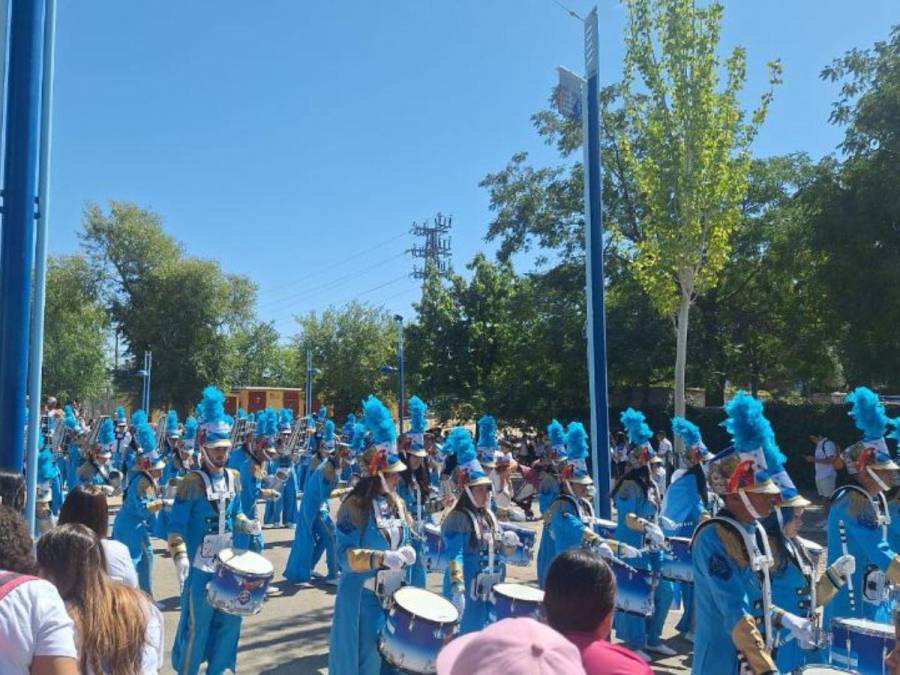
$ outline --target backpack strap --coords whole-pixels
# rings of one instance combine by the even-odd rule
[[[38,578],[33,576],[19,574],[12,572],[0,572],[0,602],[4,598],[11,592],[24,583],[31,581],[38,580]]]

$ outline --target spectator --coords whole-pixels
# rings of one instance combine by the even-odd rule
[[[834,464],[837,456],[837,450],[835,444],[824,435],[816,434],[811,434],[809,440],[815,445],[814,454],[806,457],[807,462],[815,464],[815,480],[818,494],[828,502],[835,489],[837,471]]]
[[[78,675],[73,623],[55,587],[47,581],[32,576],[37,570],[32,552],[33,542],[25,522],[19,513],[6,506],[0,506],[0,673],[12,675]]]
[[[26,488],[24,476],[21,472],[16,472],[4,469],[0,469],[0,504],[7,506],[20,513],[24,512],[26,497]]]
[[[58,524],[78,523],[84,525],[94,532],[100,541],[104,551],[107,573],[110,578],[133,588],[138,588],[138,579],[136,569],[127,546],[121,542],[108,538],[108,525],[109,521],[107,497],[100,486],[82,484],[69,493],[61,509]]]
[[[571,675],[584,674],[577,649],[573,645],[552,629],[530,618],[511,618],[492,624],[480,631],[468,634],[454,640],[442,649],[437,658],[437,675],[495,675],[499,673],[508,673],[518,675],[541,675],[552,673]]]
[[[584,669],[587,675],[651,675],[652,671],[645,661],[623,646],[611,644],[608,640],[612,623],[616,590],[615,577],[605,561],[579,549],[571,549],[559,555],[550,566],[545,585],[544,609],[548,624],[572,642],[580,650]]]
[[[37,558],[41,574],[56,585],[75,623],[79,665],[83,675],[129,675],[157,673],[163,664],[163,639],[162,616],[147,596],[140,591],[112,581],[106,576],[103,549],[97,536],[86,526],[79,524],[66,524],[53,529],[40,538],[37,545]]]

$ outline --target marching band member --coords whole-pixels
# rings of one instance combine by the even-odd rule
[[[251,520],[256,518],[257,510],[257,501],[262,497],[268,504],[278,499],[281,495],[278,489],[269,486],[268,464],[276,456],[275,439],[277,432],[277,420],[273,410],[270,415],[262,411],[255,419],[257,425],[253,433],[245,436],[244,444],[237,451],[232,450],[227,467],[238,471],[241,485],[240,496],[242,511]],[[234,535],[234,544],[236,548],[249,550],[260,554],[264,548],[264,539],[262,533],[252,534],[245,532],[239,532]],[[234,461],[235,454],[241,459]]]
[[[167,421],[167,442],[171,450],[171,454],[164,470],[160,483],[164,499],[164,509],[158,513],[154,529],[154,536],[167,541],[172,506],[178,485],[185,475],[194,468],[193,450],[197,428],[197,423],[194,417],[188,417],[184,424],[183,434],[178,427],[177,415],[174,411],[170,411]]]
[[[817,581],[816,565],[802,541],[798,536],[804,509],[811,504],[797,490],[789,479],[781,482],[776,475],[772,478],[782,491],[779,506],[763,521],[774,563],[770,571],[773,601],[777,607],[792,614],[810,619],[816,628],[821,628],[821,618],[817,610],[828,605],[855,569],[855,559],[849,555],[839,557]],[[792,640],[789,631],[782,630],[775,651],[775,658],[779,672],[793,672],[808,663],[812,664],[827,662],[827,654],[814,643],[801,644],[799,640]]]
[[[262,531],[258,520],[249,520],[242,510],[240,477],[237,471],[226,468],[231,443],[230,428],[224,413],[224,394],[213,386],[204,389],[197,443],[200,447],[201,468],[190,472],[181,480],[171,513],[168,543],[182,587],[180,617],[172,654],[172,667],[181,675],[196,675],[205,661],[209,675],[216,675],[235,670],[237,650],[242,618],[213,608],[207,600],[207,585],[213,575],[215,559],[219,552],[232,546],[233,533],[258,534]]]
[[[422,588],[426,588],[427,576],[424,557],[424,524],[433,522],[430,496],[432,491],[426,462],[427,458],[424,441],[426,422],[427,405],[417,396],[413,396],[408,403],[411,417],[411,429],[406,438],[409,446],[405,451],[407,468],[401,475],[397,493],[404,499],[407,512],[412,516],[414,523],[414,533],[412,544],[416,552],[416,563],[408,568],[408,584]]]
[[[267,502],[264,517],[264,524],[271,527],[283,527],[294,528],[297,516],[297,499],[303,487],[299,482],[292,450],[286,443],[291,434],[293,422],[293,410],[283,408],[277,418],[276,427],[272,433],[278,432],[277,441],[278,457],[274,461],[277,473],[280,469],[282,474],[287,474],[287,479],[284,481],[279,499]],[[274,410],[271,415],[276,415]]]
[[[452,453],[457,458],[457,479],[460,486],[460,496],[441,524],[442,544],[449,564],[444,579],[444,594],[456,607],[461,614],[460,635],[480,630],[487,624],[490,595],[494,585],[504,580],[506,572],[504,547],[514,547],[520,543],[517,535],[511,531],[501,531],[499,523],[489,507],[491,481],[478,461],[471,435],[465,428],[457,427],[452,430],[444,445],[444,451]]]
[[[357,419],[355,413],[350,413],[347,417],[342,432],[342,442],[345,448],[350,448],[353,443],[354,430],[357,425]],[[346,461],[344,469],[340,477],[340,481],[348,484],[355,481],[358,476],[358,465],[353,461]]]
[[[338,557],[341,568],[331,631],[328,672],[332,675],[377,675],[382,672],[382,660],[377,646],[378,637],[386,618],[385,604],[402,584],[405,566],[415,562],[415,552],[409,544],[409,520],[402,501],[396,493],[399,475],[405,468],[396,448],[397,432],[389,412],[377,398],[371,395],[364,405],[364,420],[375,444],[361,456],[363,475],[340,507],[337,518]]]
[[[62,502],[59,470],[46,436],[41,433],[40,440],[42,446],[38,453],[37,462],[36,518],[34,535],[38,535],[47,531],[53,527],[54,523],[53,518],[58,515]]]
[[[615,540],[639,548],[646,544],[650,550],[639,559],[631,560],[632,566],[654,574],[659,571],[665,539],[659,524],[661,497],[652,476],[652,465],[653,449],[649,442],[652,434],[641,412],[629,408],[621,414],[620,419],[628,434],[632,447],[628,459],[631,468],[620,478],[612,492],[618,516]],[[668,656],[674,655],[675,651],[661,642],[661,633],[673,596],[673,585],[669,580],[659,579],[656,583],[654,593],[654,615],[648,618],[620,613],[614,617],[615,634],[633,650],[644,650]]]
[[[703,462],[709,461],[714,456],[703,443],[699,428],[694,424],[680,416],[672,420],[673,434],[683,440],[686,451],[687,469],[678,469],[673,473],[670,485],[663,499],[662,511],[662,528],[665,536],[692,537],[696,526],[703,520],[709,518],[709,498]],[[687,583],[678,583],[675,589],[682,602],[683,614],[675,628],[688,640],[693,642],[694,632],[694,617],[693,584]]]
[[[540,479],[538,491],[539,495],[539,505],[542,514],[546,512],[560,491],[559,476],[557,462],[565,461],[565,429],[555,418],[547,428],[550,445],[550,449],[546,457],[538,461],[535,467],[540,471]]]
[[[504,521],[522,522],[527,519],[525,512],[520,506],[513,501],[513,488],[510,476],[512,470],[518,466],[511,453],[503,450],[498,450],[495,454],[495,467],[490,473],[492,488],[493,501],[498,519]]]
[[[146,421],[137,428],[136,435],[141,451],[123,496],[122,507],[114,521],[113,538],[125,544],[128,548],[138,574],[140,589],[152,596],[152,573],[154,553],[150,540],[150,535],[155,515],[163,508],[164,503],[160,496],[158,483],[165,465],[157,451],[156,431]]]
[[[299,511],[295,536],[287,566],[284,573],[285,578],[294,583],[309,583],[316,563],[324,550],[327,568],[326,585],[338,586],[339,570],[335,545],[335,526],[330,516],[330,499],[346,462],[347,448],[343,447],[337,452],[336,447],[333,421],[327,420],[316,465],[309,475]]]
[[[71,491],[79,484],[79,479],[78,472],[81,466],[82,458],[80,443],[80,439],[83,435],[85,431],[79,419],[77,418],[71,405],[66,405],[64,409],[64,416],[63,420],[66,428],[65,442],[67,446],[66,477],[67,489]]]
[[[147,415],[143,410],[139,409],[132,413],[131,424],[129,430],[129,440],[124,450],[123,454],[121,471],[126,476],[126,488],[127,483],[130,479],[135,463],[141,452],[137,434],[138,427],[149,422]]]
[[[538,556],[538,584],[543,588],[550,565],[557,555],[569,549],[586,544],[597,542],[601,539],[593,530],[593,507],[588,498],[588,487],[594,483],[587,471],[586,460],[588,454],[587,435],[582,423],[572,422],[569,426],[566,439],[567,451],[567,464],[561,476],[561,491],[544,514],[544,526]]]
[[[891,622],[891,603],[888,584],[900,584],[900,557],[888,542],[888,511],[884,492],[893,484],[898,466],[892,461],[883,436],[889,420],[876,394],[867,388],[859,387],[847,397],[856,426],[863,434],[863,439],[842,452],[842,456],[852,481],[834,491],[828,516],[828,560],[830,565],[847,553],[854,556],[856,563],[852,580],[825,609],[825,627],[829,627],[832,617],[848,617],[863,618],[883,623]]]
[[[813,641],[813,625],[809,620],[779,609],[772,600],[769,572],[772,561],[767,539],[758,521],[768,517],[779,500],[781,491],[771,475],[780,473],[785,459],[775,443],[771,426],[762,413],[762,404],[745,393],[740,393],[725,406],[729,416],[724,425],[733,437],[733,445],[714,456],[707,464],[709,487],[724,500],[724,506],[715,517],[703,521],[696,529],[691,545],[695,587],[694,591],[697,620],[692,673],[699,675],[710,673],[777,673],[772,653],[776,631],[784,628],[805,645]]]
[[[130,442],[131,438],[128,429],[128,422],[125,407],[119,406],[115,413],[115,444],[112,461],[113,466],[122,469],[125,455],[125,451]]]
[[[107,417],[101,424],[95,447],[89,450],[87,459],[79,470],[79,483],[82,484],[99,486],[107,496],[111,496],[121,485],[121,476],[115,477],[110,470],[110,464],[113,454],[112,449],[115,443],[114,428],[112,420]]]
[[[297,485],[302,491],[308,478],[311,463],[316,452],[319,446],[319,436],[317,432],[316,421],[312,414],[306,417],[306,429],[307,439],[306,446],[295,466],[295,472],[297,476]]]

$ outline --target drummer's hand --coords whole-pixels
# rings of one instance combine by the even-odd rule
[[[517,533],[511,530],[503,530],[501,537],[503,545],[507,547],[515,547],[520,545],[521,541]]]
[[[845,580],[855,573],[856,566],[855,563],[855,556],[847,554],[839,556],[830,567],[831,573]]]
[[[400,570],[406,563],[406,557],[399,551],[388,550],[383,553],[383,565],[388,568],[395,571]]]
[[[661,529],[656,525],[652,523],[648,523],[645,530],[645,536],[648,543],[654,547],[661,547],[665,541],[665,537]]]
[[[677,529],[677,523],[668,518],[664,516],[660,516],[659,519],[660,524],[667,529],[672,530]]]
[[[163,509],[164,504],[163,500],[159,499],[151,501],[147,504],[147,508],[150,513],[155,513]]]
[[[174,562],[180,585],[183,587],[189,574],[190,566],[187,556],[183,554],[175,557]]]
[[[612,549],[604,540],[597,545],[596,549],[601,557],[609,559],[615,557]]]
[[[800,645],[806,644],[810,644],[814,642],[814,630],[811,621],[788,612],[784,612],[780,619],[782,627],[788,630],[797,640]]]
[[[598,534],[589,528],[584,528],[582,537],[584,542],[589,544],[594,543],[600,540],[601,538]]]
[[[454,605],[461,616],[464,614],[466,603],[465,590],[460,586],[455,588],[451,600],[452,604]]]
[[[409,545],[405,545],[401,547],[397,551],[404,559],[406,567],[412,565],[416,562],[417,557],[415,549]]]
[[[274,489],[265,488],[261,490],[261,495],[265,500],[270,501],[275,501],[280,497],[280,493]]]
[[[107,497],[111,496],[115,493],[115,489],[116,488],[111,485],[104,485],[100,487],[102,491]]]

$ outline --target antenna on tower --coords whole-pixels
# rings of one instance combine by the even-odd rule
[[[451,255],[451,239],[449,235],[452,222],[452,216],[445,216],[439,212],[429,224],[427,220],[420,223],[413,223],[410,233],[422,240],[421,244],[414,246],[408,251],[415,258],[425,259],[423,266],[415,265],[411,276],[416,279],[424,279],[429,265],[433,265],[441,275],[446,275],[449,270],[449,259]]]

